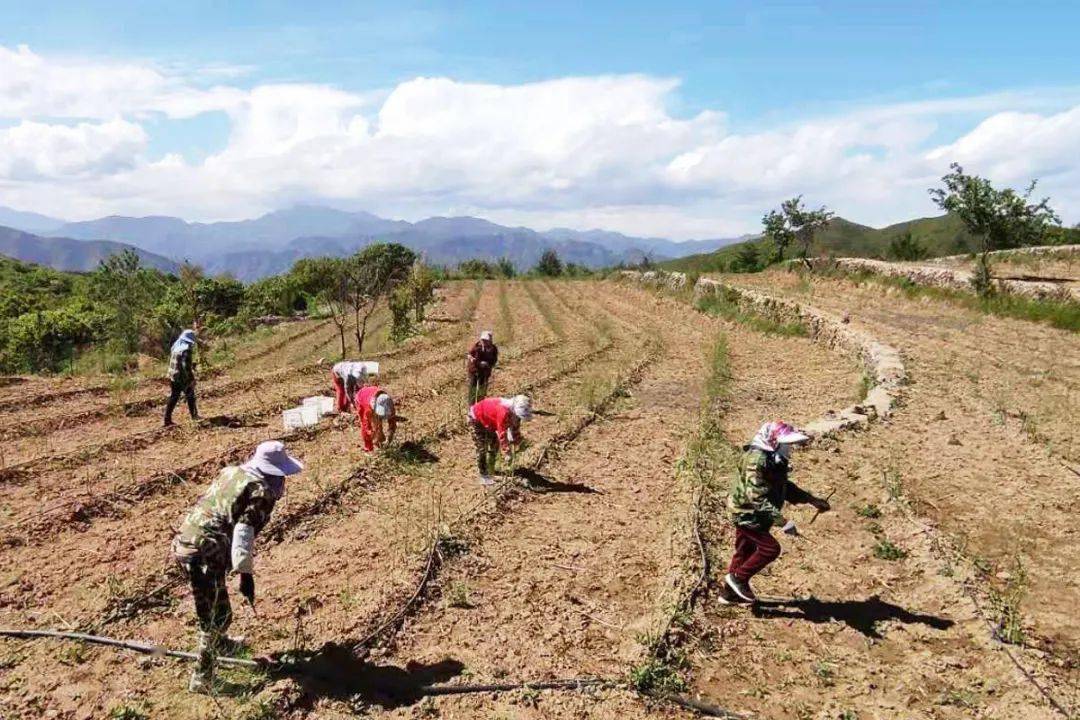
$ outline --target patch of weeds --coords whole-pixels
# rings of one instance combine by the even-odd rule
[[[840,720],[858,720],[858,714],[856,711],[849,709],[845,709],[839,716]]]
[[[856,389],[856,394],[855,396],[856,402],[861,402],[866,398],[872,388],[874,387],[875,381],[872,375],[868,372],[864,371],[861,376]]]
[[[753,310],[744,309],[740,304],[741,298],[737,291],[726,287],[720,287],[709,293],[702,295],[695,304],[696,309],[707,314],[724,318],[744,325],[762,333],[784,336],[807,336],[809,331],[803,322],[781,322]]]
[[[824,661],[820,661],[814,665],[813,672],[820,684],[826,687],[830,687],[834,684],[835,676],[835,667],[832,662]]]
[[[894,468],[890,468],[887,470],[883,471],[883,475],[886,491],[890,500],[898,502],[903,501],[904,493],[902,479],[898,470]]]
[[[908,553],[887,538],[883,537],[879,537],[878,541],[873,548],[873,555],[878,558],[889,561],[895,561],[903,559],[907,557]]]
[[[650,657],[630,670],[630,681],[634,688],[643,693],[657,693],[682,692],[687,686],[679,671],[679,667],[664,659],[656,657]]]
[[[137,381],[131,376],[124,375],[111,378],[109,382],[109,393],[112,403],[119,408],[129,401],[137,387]]]
[[[858,516],[869,519],[877,519],[881,517],[882,513],[879,507],[874,503],[866,503],[868,504],[857,506],[855,507],[855,511]]]
[[[1008,574],[1004,587],[991,587],[989,591],[990,603],[995,615],[996,625],[995,633],[1001,641],[1011,644],[1020,645],[1024,644],[1026,637],[1023,625],[1024,617],[1020,606],[1026,593],[1028,576],[1018,555],[1015,559],[1012,572]]]
[[[272,702],[266,699],[257,698],[243,707],[234,715],[234,720],[273,720],[280,717],[280,712],[277,706]]]
[[[462,581],[455,581],[448,590],[446,603],[449,607],[456,608],[468,609],[473,607],[469,597],[469,589],[466,583]]]
[[[443,529],[440,533],[437,542],[440,553],[447,558],[451,558],[465,554],[468,550],[468,545],[466,541],[450,533],[448,529]]]
[[[80,643],[72,643],[61,648],[58,652],[58,658],[62,664],[73,666],[83,664],[89,657],[89,651],[87,647]]]
[[[538,708],[540,697],[540,691],[534,688],[525,688],[521,690],[520,697],[520,703],[527,707]]]
[[[583,377],[577,388],[577,401],[590,412],[597,412],[602,406],[611,394],[615,382],[609,377],[597,374],[590,374]]]
[[[973,692],[969,690],[962,690],[950,689],[944,692],[938,702],[939,705],[948,706],[953,706],[971,710],[978,707],[978,696]]]
[[[149,720],[150,716],[142,707],[138,707],[134,705],[123,704],[114,706],[110,709],[107,717],[111,720]]]

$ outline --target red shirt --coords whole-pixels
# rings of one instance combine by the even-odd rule
[[[501,448],[505,451],[509,450],[509,444],[507,436],[508,431],[513,430],[511,436],[516,443],[516,417],[511,409],[503,404],[502,399],[498,397],[490,397],[475,403],[471,408],[471,417],[481,426],[497,435]]]
[[[362,429],[370,432],[372,428],[372,422],[374,414],[372,403],[379,393],[385,392],[378,386],[371,385],[360,388],[355,395],[355,405],[357,414],[360,419]]]

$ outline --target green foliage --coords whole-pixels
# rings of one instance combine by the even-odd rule
[[[516,269],[512,262],[506,257],[501,257],[497,262],[496,267],[498,274],[507,279],[511,279],[515,277],[517,273]]]
[[[651,656],[630,670],[630,681],[634,688],[645,694],[681,692],[686,689],[686,684],[679,671],[680,667],[680,662],[672,662],[668,659]]]
[[[901,560],[907,557],[907,552],[896,545],[886,537],[879,537],[873,548],[873,552],[874,556],[880,559],[891,561]]]
[[[429,267],[423,261],[418,259],[414,263],[407,280],[406,285],[414,315],[415,321],[419,323],[424,320],[427,306],[434,301],[434,291],[437,284],[436,276]]]
[[[139,351],[156,299],[164,293],[167,282],[164,276],[157,271],[141,267],[139,258],[131,249],[105,259],[90,276],[89,298],[97,304],[108,318],[108,340],[122,352],[133,353]]]
[[[414,329],[412,321],[413,313],[412,295],[408,286],[402,285],[393,290],[390,294],[388,302],[392,322],[390,332],[390,337],[393,342],[399,343],[414,333]]]
[[[457,268],[457,274],[463,278],[476,279],[494,279],[500,274],[499,270],[489,262],[477,259],[472,259],[461,262]]]
[[[816,210],[810,210],[802,205],[801,195],[782,202],[780,211],[772,210],[763,217],[764,237],[772,242],[775,252],[772,262],[781,262],[784,258],[784,251],[793,242],[798,242],[802,258],[808,256],[816,233],[825,227],[833,216],[832,212],[823,207]]]
[[[751,310],[744,309],[740,304],[738,294],[729,288],[722,287],[703,295],[697,301],[695,306],[699,311],[740,323],[760,332],[784,336],[806,336],[808,332],[806,326],[799,322],[780,322]]]
[[[1024,644],[1026,637],[1024,627],[1024,618],[1021,605],[1027,590],[1027,577],[1025,569],[1019,556],[1016,556],[1012,572],[1002,574],[1006,578],[1004,587],[991,587],[989,591],[991,607],[995,614],[997,622],[996,633],[1003,642],[1019,645]]]
[[[562,261],[557,252],[553,249],[548,249],[543,252],[534,270],[537,275],[548,277],[557,277],[563,274],[564,269]]]
[[[741,247],[730,265],[731,272],[742,273],[751,273],[761,271],[765,266],[761,258],[761,253],[758,246],[752,243],[747,243]],[[783,249],[777,250],[782,256]]]
[[[1044,198],[1037,203],[1029,202],[1036,186],[1034,180],[1021,195],[1010,188],[998,191],[987,179],[964,173],[962,166],[954,162],[950,167],[952,171],[941,178],[945,188],[930,189],[931,198],[938,206],[960,218],[966,227],[981,243],[981,252],[973,280],[973,287],[980,296],[987,297],[993,292],[988,254],[992,251],[1045,243],[1051,227],[1060,225],[1060,218],[1049,206],[1049,198]]]
[[[913,237],[910,231],[908,231],[895,237],[890,243],[888,249],[888,257],[901,261],[917,261],[926,258],[928,254],[928,250],[918,239]]]
[[[109,711],[108,716],[109,720],[149,720],[149,716],[146,711],[139,707],[127,704],[113,706]]]

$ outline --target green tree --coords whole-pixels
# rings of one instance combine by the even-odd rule
[[[109,340],[120,353],[131,354],[137,352],[148,320],[156,300],[164,292],[165,282],[160,273],[141,267],[139,257],[130,249],[102,261],[90,278],[89,294],[91,299],[99,304],[109,318]]]
[[[497,269],[500,276],[509,279],[516,277],[516,268],[510,259],[504,256],[497,261]]]
[[[378,243],[367,247],[344,262],[348,302],[353,311],[354,329],[358,352],[362,352],[369,320],[381,302],[387,300],[393,290],[407,279],[411,268],[416,259],[415,252],[401,245],[394,243]]]
[[[498,273],[495,267],[486,261],[477,259],[469,259],[458,264],[458,274],[465,278],[478,279],[492,279],[496,277]]]
[[[434,292],[436,285],[435,273],[421,259],[417,259],[413,265],[406,283],[410,304],[413,310],[416,323],[424,321],[426,308],[434,299]]]
[[[834,214],[824,207],[812,210],[802,206],[802,195],[781,202],[780,211],[772,210],[763,217],[764,236],[772,242],[775,249],[773,262],[783,261],[785,251],[792,242],[797,242],[800,249],[801,257],[805,259],[809,256],[814,236],[817,232],[827,226]]]
[[[557,252],[553,249],[547,249],[542,254],[534,271],[539,275],[549,277],[557,277],[563,274],[563,264]]]
[[[888,256],[894,259],[902,261],[915,261],[925,259],[928,255],[928,250],[916,237],[915,239],[909,231],[893,238],[890,242],[888,248]]]
[[[762,266],[759,248],[754,242],[745,242],[739,249],[731,264],[731,271],[738,273],[749,273],[761,271]]]
[[[1018,193],[1010,188],[998,191],[987,179],[965,173],[960,163],[951,163],[951,172],[942,177],[944,188],[931,188],[929,192],[934,203],[947,212],[956,214],[980,244],[980,252],[973,280],[974,289],[982,296],[989,295],[993,290],[989,253],[997,250],[1042,244],[1051,228],[1060,225],[1060,219],[1049,205],[1049,197],[1036,202],[1030,201],[1037,182],[1033,180],[1024,193]]]
[[[411,290],[408,285],[403,283],[391,291],[388,298],[388,305],[391,315],[391,323],[390,338],[396,343],[400,342],[413,333],[414,328],[412,320],[413,306],[413,298]]]

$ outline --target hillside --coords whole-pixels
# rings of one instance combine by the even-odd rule
[[[25,262],[46,266],[58,270],[76,272],[86,272],[94,270],[102,260],[127,250],[133,250],[140,258],[145,266],[152,267],[168,273],[176,272],[179,266],[170,259],[127,244],[110,241],[85,241],[62,237],[44,237],[6,227],[0,227],[0,254]]]

